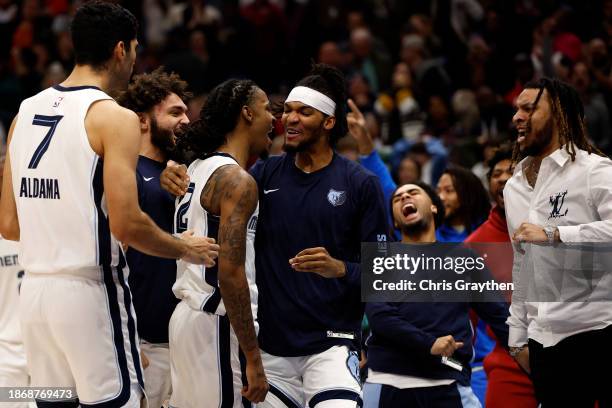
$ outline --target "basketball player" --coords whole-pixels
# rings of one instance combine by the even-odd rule
[[[20,241],[19,259],[26,272],[21,288],[20,305],[22,331],[32,386],[76,387],[81,405],[140,406],[143,383],[135,321],[127,279],[126,262],[118,240],[148,254],[199,263],[211,263],[208,240],[184,234],[182,239],[175,238],[159,229],[138,207],[135,170],[140,142],[138,118],[135,113],[121,107],[109,96],[127,85],[135,60],[137,23],[133,15],[118,5],[91,1],[78,9],[71,25],[76,64],[69,77],[61,84],[48,89],[22,102],[18,115],[11,125],[0,206],[0,232],[5,238]]]
[[[186,115],[187,107],[183,101],[191,95],[186,91],[187,83],[174,74],[166,74],[160,67],[153,72],[136,76],[126,91],[118,99],[119,104],[137,113],[140,121],[141,145],[136,173],[140,207],[166,232],[173,232],[174,198],[160,187],[159,176],[175,145],[176,134],[190,121]],[[176,278],[176,264],[174,260],[147,255],[130,247],[125,255],[130,270],[129,285],[133,295],[134,308],[137,316],[141,350],[148,365],[144,363],[144,374],[149,405],[158,408],[170,398],[171,388],[170,365],[168,343],[168,326],[170,318],[178,301],[171,291]]]
[[[18,263],[18,243],[4,239],[0,235],[0,299],[2,303],[0,307],[0,362],[0,387],[21,387],[29,385],[29,375],[27,371],[26,357],[21,336],[21,331],[18,317],[19,289],[24,272]],[[27,403],[0,403],[0,407],[27,408]],[[4,164],[5,153],[4,144],[0,141],[2,153],[0,159],[0,164]],[[2,177],[2,170],[0,166],[0,181]]]
[[[255,283],[254,239],[258,215],[257,187],[254,179],[245,170],[249,158],[266,150],[271,142],[267,135],[272,129],[273,117],[266,94],[251,80],[228,80],[215,88],[208,96],[199,118],[179,140],[178,149],[196,153],[198,158],[188,167],[189,182],[187,192],[177,204],[175,215],[175,232],[192,229],[217,239],[220,246],[218,265],[204,268],[179,261],[174,292],[181,301],[175,309],[170,322],[170,347],[172,386],[171,406],[177,408],[200,407],[241,407],[243,403],[241,396],[255,403],[263,401],[268,390],[267,382],[258,345],[254,318],[257,308],[257,290]],[[246,360],[246,383],[243,388],[239,347]]]
[[[285,102],[282,120],[286,131],[284,148],[287,153],[258,162],[250,171],[257,181],[261,203],[256,242],[257,287],[259,291],[258,322],[260,326],[259,339],[270,390],[262,407],[355,407],[361,403],[358,354],[363,308],[361,303],[359,258],[362,242],[387,241],[386,208],[378,178],[360,166],[336,154],[333,149],[336,141],[347,133],[345,81],[341,71],[321,63],[314,66],[310,74],[297,83]],[[180,166],[173,166],[162,173],[162,186],[172,192],[181,194],[184,190]]]

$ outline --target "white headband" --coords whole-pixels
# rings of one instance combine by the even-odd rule
[[[329,116],[335,116],[336,103],[332,99],[320,92],[308,87],[298,86],[293,88],[284,102],[299,102],[316,109]]]

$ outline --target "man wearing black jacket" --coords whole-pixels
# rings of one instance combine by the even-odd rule
[[[505,323],[508,313],[507,305],[500,302],[462,302],[386,303],[369,303],[366,307],[366,313],[373,333],[368,342],[368,378],[364,388],[364,408],[385,407],[481,407],[470,386],[470,361],[473,355],[471,344],[472,331],[468,314],[471,306],[488,323],[504,345],[508,337],[508,329]],[[391,203],[395,227],[401,230],[403,243],[435,244],[435,228],[443,221],[444,207],[436,193],[426,184],[418,182],[401,186],[392,194]],[[451,362],[445,364],[446,358],[452,358]]]

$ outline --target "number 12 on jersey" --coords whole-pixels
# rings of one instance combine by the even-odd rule
[[[195,183],[191,182],[189,185],[187,191],[185,195],[182,199],[180,205],[176,211],[175,228],[175,233],[181,233],[187,230],[188,220],[186,214],[189,208],[193,194]]]

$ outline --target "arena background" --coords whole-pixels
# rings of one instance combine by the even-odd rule
[[[491,147],[512,138],[510,123],[514,100],[525,82],[543,75],[555,76],[576,86],[585,104],[589,135],[597,146],[610,153],[610,119],[612,96],[612,67],[609,49],[612,33],[612,1],[494,0],[370,0],[352,1],[330,0],[188,0],[131,0],[119,2],[135,14],[140,24],[139,51],[135,73],[148,72],[161,65],[187,79],[195,96],[190,102],[190,119],[195,118],[208,90],[228,77],[252,77],[273,99],[282,101],[290,86],[308,70],[312,60],[335,65],[347,74],[350,95],[364,112],[379,151],[396,175],[402,156],[412,151],[412,172],[428,160],[419,158],[420,153],[469,168],[484,178],[483,158],[491,155]],[[21,100],[63,80],[72,68],[72,49],[69,31],[70,18],[81,1],[57,0],[0,0],[0,133],[4,138]],[[345,153],[358,153],[354,140],[347,138],[337,147]]]

